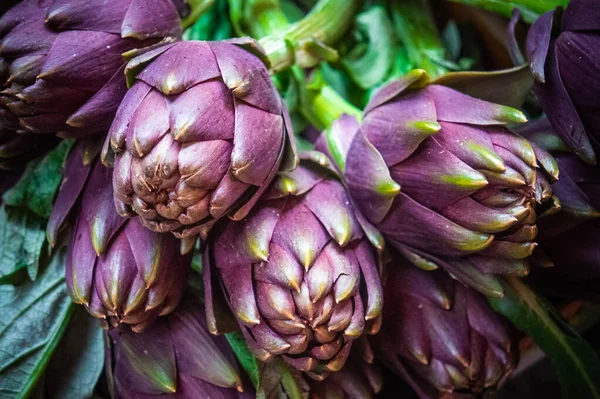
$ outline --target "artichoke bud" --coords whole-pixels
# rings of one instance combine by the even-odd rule
[[[344,143],[336,148],[343,152],[344,165],[343,176],[353,200],[361,212],[397,250],[404,254],[420,268],[431,269],[441,267],[458,279],[487,295],[503,295],[497,275],[523,273],[522,264],[513,260],[529,257],[535,247],[535,235],[529,234],[535,226],[539,213],[551,208],[552,194],[550,182],[556,180],[557,168],[553,157],[521,136],[509,130],[505,125],[525,122],[523,114],[515,109],[474,98],[447,87],[422,81],[422,73],[414,72],[388,85],[373,97],[367,107],[361,124],[346,117],[331,128],[317,144],[317,148],[332,153],[331,142]],[[382,191],[380,182],[386,182],[387,187],[394,185],[402,190]],[[343,142],[343,136],[350,137],[350,144]]]
[[[306,160],[293,172],[281,172],[253,210],[240,222],[224,222],[210,235],[206,248],[205,282],[214,281],[210,274],[215,273],[221,281],[225,296],[250,347],[259,358],[267,359],[273,356],[280,356],[290,365],[317,379],[323,379],[331,372],[340,370],[345,363],[354,340],[367,333],[377,333],[383,298],[375,254],[361,228],[349,198],[342,184],[318,165]],[[258,236],[268,249],[266,260],[251,249]],[[293,183],[296,188],[294,194],[283,188],[279,180]],[[214,303],[213,289],[206,290],[208,304]],[[214,325],[216,314],[208,312],[209,324]]]
[[[36,0],[24,0],[0,17],[0,83],[3,88],[0,94],[0,105],[11,114],[18,127],[12,130],[33,134],[57,134],[61,137],[86,137],[105,133],[108,129],[126,89],[123,53],[155,44],[165,38],[180,38],[182,29],[177,10],[170,0],[153,1],[149,6],[144,0],[114,0],[102,2],[53,0],[41,2]]]
[[[295,154],[289,137],[291,130],[286,110],[270,79],[263,61],[244,47],[249,44],[257,46],[251,39],[220,42],[205,42],[197,41],[172,43],[131,60],[125,71],[135,73],[135,82],[123,99],[107,137],[102,156],[106,164],[114,164],[116,177],[114,183],[116,207],[128,215],[137,214],[144,226],[158,232],[172,231],[177,237],[206,236],[213,223],[222,217],[243,218],[267,187],[278,170],[296,166]],[[289,183],[282,182],[282,189],[293,190]]]

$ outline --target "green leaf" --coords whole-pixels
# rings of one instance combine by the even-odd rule
[[[233,28],[229,19],[229,14],[227,0],[217,0],[207,9],[203,10],[202,14],[191,27],[185,30],[183,36],[184,40],[212,40],[216,41],[223,40],[233,37]]]
[[[554,9],[559,6],[566,7],[571,0],[451,0],[453,1],[479,7],[510,17],[514,8],[519,9],[525,21],[532,24],[541,14]]]
[[[257,399],[270,399],[274,398],[291,399],[302,399],[307,397],[310,390],[309,386],[302,376],[301,372],[286,365],[282,360],[277,358],[268,363],[261,363],[260,372],[260,379],[261,383],[256,394]]]
[[[58,348],[51,360],[44,376],[44,383],[43,390],[46,398],[59,399],[68,399],[73,398],[84,399],[91,398],[96,384],[103,370],[104,364],[104,351],[103,332],[99,325],[98,320],[89,315],[83,306],[75,306],[72,318],[66,333],[61,340]]]
[[[258,362],[248,347],[243,335],[239,332],[232,332],[225,335],[231,347],[235,353],[241,365],[248,375],[254,387],[258,388],[260,383],[259,376],[259,369]]]
[[[588,344],[558,316],[556,312],[542,299],[517,278],[508,278],[505,287],[505,296],[501,298],[493,298],[489,299],[494,309],[508,318],[516,327],[530,336],[546,354],[556,369],[563,390],[562,397],[572,399],[585,399],[600,398],[600,360],[592,347]]]
[[[379,6],[375,6],[358,15],[356,19],[356,30],[365,37],[365,42],[362,42],[353,47],[344,58],[342,62],[352,79],[363,89],[367,89],[382,83],[392,68],[394,61],[395,50],[394,35],[391,22],[383,8]]]
[[[0,288],[0,307],[2,314],[0,321],[0,388],[0,397],[23,399],[30,395],[47,366],[67,328],[74,306],[66,292],[64,273],[65,253],[61,250],[37,280],[16,287],[4,286]]]
[[[51,213],[54,198],[61,181],[65,162],[68,152],[74,142],[71,140],[64,140],[55,149],[39,160],[34,161],[29,163],[23,175],[14,187],[13,187],[4,194],[3,199],[6,204],[11,206],[25,208],[35,213],[44,218],[48,218]]]
[[[0,209],[0,284],[10,283],[15,284],[22,281],[27,274],[31,280],[36,280],[41,254],[46,244],[45,237],[45,229],[46,221],[36,214],[27,210],[10,207],[3,205]]]

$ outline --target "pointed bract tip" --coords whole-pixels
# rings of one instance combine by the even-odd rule
[[[515,108],[504,106],[501,113],[504,120],[508,123],[526,123],[528,120],[524,113],[519,110]]]
[[[407,127],[411,127],[423,133],[428,135],[432,135],[438,133],[441,129],[441,125],[436,121],[411,121],[407,123]]]
[[[377,185],[376,189],[378,193],[387,197],[393,197],[399,194],[401,189],[400,185],[394,181],[390,179],[389,181],[384,182]]]

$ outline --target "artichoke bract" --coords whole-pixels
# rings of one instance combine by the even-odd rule
[[[572,298],[598,298],[600,294],[600,210],[600,176],[596,167],[584,162],[574,154],[554,130],[546,118],[525,125],[518,131],[538,146],[550,151],[555,156],[561,172],[559,180],[552,185],[553,191],[560,201],[562,211],[541,220],[539,224],[540,229],[539,246],[533,254],[533,262],[547,268],[537,270],[531,277],[543,291],[551,295]]]
[[[597,0],[572,0],[562,14],[558,11],[550,11],[544,14],[533,24],[528,33],[526,47],[538,99],[552,125],[573,151],[585,162],[595,164],[597,159],[594,149],[600,145],[600,77],[600,12]]]
[[[106,321],[105,328],[114,327],[121,323],[130,324],[135,331],[141,331],[153,322],[159,316],[173,311],[181,299],[184,292],[192,255],[180,255],[180,241],[171,235],[155,233],[143,227],[137,219],[126,220],[119,216],[114,209],[111,181],[112,170],[103,166],[98,160],[86,165],[82,160],[81,146],[77,146],[70,155],[66,167],[66,174],[49,222],[47,231],[50,244],[56,243],[59,232],[71,212],[74,217],[74,227],[68,244],[66,264],[66,279],[68,292],[74,302],[85,306],[90,314]]]
[[[295,167],[295,157],[288,135],[292,134],[285,108],[271,81],[265,63],[266,59],[256,43],[249,38],[222,42],[189,41],[168,45],[133,59],[128,66],[133,73],[141,69],[119,108],[103,150],[103,162],[114,165],[115,202],[119,213],[124,216],[138,215],[145,226],[157,232],[170,231],[180,237],[206,234],[215,221],[227,215],[236,220],[244,217],[275,175],[279,167],[286,169]]]
[[[356,398],[365,399],[373,399],[379,394],[383,387],[383,374],[380,365],[374,361],[374,355],[366,337],[362,336],[356,343],[349,358],[343,368],[339,371],[331,374],[328,378],[323,381],[316,381],[312,380],[310,383],[311,388],[310,395],[310,399],[352,399]]]
[[[319,140],[317,147],[330,154],[342,172],[353,200],[364,216],[377,227],[386,239],[417,266],[429,270],[439,266],[461,281],[487,295],[501,296],[504,290],[496,275],[508,274],[525,275],[530,268],[528,259],[536,245],[536,215],[556,209],[549,181],[556,179],[558,174],[555,162],[549,154],[542,152],[543,160],[538,160],[529,142],[506,128],[505,124],[522,122],[526,119],[519,110],[470,97],[450,88],[430,83],[424,71],[416,70],[385,87],[372,98],[364,112],[364,119],[360,126],[351,116],[343,116]]]
[[[339,371],[346,361],[354,340],[364,334],[376,333],[381,322],[382,290],[377,262],[372,249],[361,228],[342,184],[310,162],[304,161],[294,172],[281,173],[251,213],[239,222],[228,221],[219,225],[209,237],[205,252],[204,271],[207,313],[211,330],[216,332],[218,315],[214,311],[213,303],[222,285],[227,300],[251,349],[259,359],[266,361],[278,354],[289,364],[316,379],[323,379],[332,371]]]
[[[0,17],[0,104],[19,120],[18,132],[58,134],[65,137],[82,137],[106,132],[121,100],[127,89],[123,70],[125,62],[122,56],[125,52],[154,44],[164,38],[179,38],[183,30],[175,7],[170,0],[154,0],[150,2],[143,0],[25,0]]]
[[[508,376],[517,365],[518,353],[510,334],[509,323],[492,310],[484,296],[456,281],[440,270],[424,271],[414,267],[403,257],[391,250],[391,263],[387,269],[387,278],[384,291],[386,301],[383,310],[384,321],[379,335],[369,338],[377,358],[411,385],[421,398],[435,398],[444,393],[458,394],[462,397],[480,397],[484,391],[492,390]]]
[[[255,396],[248,392],[243,392],[243,379],[235,356],[224,337],[213,336],[208,331],[202,302],[187,296],[176,311],[161,319],[142,333],[134,333],[126,325],[109,331],[106,350],[107,354],[107,369],[115,396],[122,399],[155,398],[173,398],[184,399],[207,398],[251,398]]]

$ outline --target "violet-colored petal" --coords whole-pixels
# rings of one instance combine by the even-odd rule
[[[288,198],[286,207],[281,216],[273,233],[273,241],[294,255],[298,262],[307,270],[311,267],[313,263],[329,240],[329,235],[321,223],[309,209],[303,204]]]
[[[279,160],[284,140],[283,119],[280,114],[275,114],[254,108],[241,101],[236,100],[235,107],[235,122],[234,147],[231,157],[234,176],[244,182],[258,186],[264,184],[272,168]]]
[[[429,94],[434,101],[436,106],[437,118],[440,121],[481,125],[502,125],[512,123],[521,123],[526,122],[526,118],[522,112],[514,108],[481,100],[461,93],[455,90],[439,85],[430,85],[421,90]]]
[[[230,140],[234,138],[234,115],[233,98],[227,87],[221,82],[217,80],[211,80],[196,85],[180,94],[169,103],[171,133],[176,140],[182,142],[192,142],[210,140]]]
[[[177,382],[177,372],[174,346],[170,336],[166,321],[158,323],[143,333],[137,334],[127,329],[122,329],[117,345],[117,355],[115,369],[115,378],[123,387],[134,387],[137,392],[156,395],[165,393],[169,394],[176,392]]]
[[[388,215],[379,225],[380,230],[391,240],[430,252],[443,255],[450,255],[455,256],[480,251],[490,245],[493,239],[492,235],[477,232],[467,229],[424,207],[416,202],[406,195],[401,193],[396,199]]]
[[[117,35],[103,32],[83,31],[66,31],[59,34],[54,43],[41,70],[40,78],[55,84],[63,84],[67,82],[72,87],[96,92],[104,86],[123,63],[122,53],[134,47],[134,41],[126,40]]]
[[[539,17],[531,27],[528,32],[526,43],[526,49],[532,74],[535,80],[542,83],[546,83],[546,63],[548,56],[549,49],[551,44],[552,28],[554,16],[554,11],[548,11]]]
[[[441,129],[437,121],[435,105],[432,99],[425,93],[420,91],[406,94],[395,101],[385,104],[373,109],[366,115],[361,127],[361,132],[370,143],[378,150],[389,167],[407,159],[417,148],[422,141],[435,134]]]
[[[346,158],[351,144],[360,127],[356,118],[347,114],[342,114],[338,119],[333,122],[331,126],[320,135],[315,144],[315,149],[325,154],[334,161],[337,168],[343,173],[345,168]]]
[[[294,320],[295,314],[295,305],[290,291],[286,288],[280,286],[259,281],[255,283],[256,293],[256,300],[262,317],[269,320]]]
[[[485,176],[473,169],[442,146],[435,139],[430,139],[422,144],[413,156],[391,168],[390,173],[393,179],[401,185],[403,192],[424,206],[439,212],[447,206],[466,196],[467,196],[488,185]]]
[[[227,292],[231,308],[239,320],[245,325],[249,327],[255,326],[260,323],[260,316],[256,300],[255,292],[253,287],[252,276],[252,264],[241,264],[234,267],[226,267],[219,270],[223,284]]]
[[[235,358],[224,337],[218,337],[211,335],[208,331],[202,308],[203,304],[198,301],[189,301],[182,304],[179,309],[168,317],[169,328],[175,351],[179,376],[185,375],[206,381],[217,386],[231,388],[241,387],[240,373],[236,363]],[[209,363],[204,359],[210,359]]]
[[[89,224],[92,244],[97,254],[102,254],[108,249],[110,240],[123,224],[125,220],[116,213],[114,208],[114,204],[112,199],[113,195],[110,188],[112,170],[96,163],[89,177],[87,185],[82,197],[82,204],[81,215],[86,221]]]
[[[123,19],[121,33],[121,37],[131,37],[140,40],[151,38],[172,37],[179,38],[182,33],[182,28],[177,11],[171,0],[131,0],[131,3]]]
[[[254,280],[266,282],[299,291],[301,283],[304,277],[304,269],[293,256],[275,243],[271,243],[269,250],[269,257],[268,261],[264,261],[254,265]]]
[[[520,221],[513,215],[494,208],[487,207],[474,200],[469,197],[465,197],[449,205],[441,211],[442,215],[466,228],[476,231],[488,233],[497,233],[505,231]]]
[[[179,153],[178,160],[178,169],[181,176],[181,180],[187,185],[198,188],[207,189],[215,189],[226,174],[229,169],[233,146],[229,141],[219,140],[206,141],[194,142],[183,145]]]
[[[313,168],[301,166],[291,171],[278,173],[276,177],[263,197],[268,199],[281,198],[290,195],[298,196],[307,193],[324,180],[325,176],[323,172]]]
[[[54,205],[48,222],[46,234],[49,241],[52,246],[56,243],[60,229],[61,229],[67,217],[81,193],[86,182],[91,169],[91,165],[85,165],[83,162],[82,144],[77,144],[71,151],[67,159],[65,167],[66,172]]]
[[[271,240],[277,223],[280,217],[284,203],[283,201],[269,201],[262,204],[260,208],[255,209],[250,216],[238,223],[230,222],[224,224],[223,230],[215,240],[214,256],[217,268],[227,268],[232,267],[238,264],[249,263],[268,260]],[[235,243],[233,249],[229,243]]]
[[[136,110],[152,89],[152,87],[143,82],[139,81],[126,92],[122,104],[117,111],[114,120],[111,125],[107,138],[110,143],[112,149],[116,152],[121,152],[125,147],[127,132],[131,121],[134,115]],[[107,156],[107,149],[102,153],[103,161]]]
[[[213,218],[219,218],[229,212],[234,205],[240,201],[240,198],[244,198],[246,193],[250,191],[250,185],[239,180],[234,177],[230,168],[224,176],[216,189],[212,193],[210,200],[210,212]]]
[[[108,131],[115,114],[127,89],[124,73],[124,64],[123,67],[119,68],[108,82],[97,92],[81,107],[70,116],[67,121],[67,125],[78,129],[78,134],[89,134]]]
[[[428,83],[429,78],[425,71],[420,69],[416,69],[406,73],[405,75],[380,89],[371,99],[363,111],[365,116],[372,110],[390,101],[412,86],[421,87]]]
[[[580,32],[576,33],[572,32],[563,32],[555,41],[555,50],[562,81],[574,104],[577,105],[591,107],[600,107],[600,76],[597,75],[600,70],[600,57],[597,53],[597,49],[600,49],[600,27],[598,32]],[[584,79],[580,78],[583,76],[587,77]]]
[[[372,249],[367,242],[360,241],[354,250],[356,258],[360,266],[360,269],[362,273],[361,277],[366,288],[366,292],[367,298],[364,316],[365,320],[371,320],[380,315],[383,305],[383,290],[381,281],[375,258]]]
[[[368,220],[374,223],[379,223],[388,212],[395,197],[400,191],[400,185],[391,178],[389,171],[381,155],[369,141],[359,132],[351,144],[346,165],[345,178],[354,201]]]
[[[266,112],[281,115],[282,111],[282,102],[270,79],[267,69],[259,58],[247,51],[235,45],[223,42],[210,42],[209,45],[215,55],[224,82],[232,92],[234,96],[253,106]]]
[[[77,303],[90,304],[92,297],[92,286],[94,277],[96,258],[96,254],[92,246],[88,224],[83,220],[79,220],[72,234],[71,241],[67,247],[66,270],[66,275],[67,289],[72,300]]]
[[[555,51],[551,49],[548,55],[548,66],[545,84],[535,84],[535,91],[540,102],[546,113],[548,118],[556,130],[574,152],[584,161],[592,164],[596,164],[596,157],[591,143],[575,107],[570,98],[563,84]]]
[[[51,27],[58,30],[78,30],[99,31],[116,34],[121,34],[121,23],[132,0],[113,1],[115,0],[82,0],[74,2],[67,0],[54,0],[51,5],[46,16],[46,23]]]
[[[169,112],[166,98],[159,92],[152,89],[141,102],[130,121],[128,128],[126,142],[127,150],[133,155],[138,158],[142,158],[148,154],[156,145],[159,141],[169,130]]]
[[[17,56],[23,54],[29,54],[38,52],[46,54],[57,38],[57,34],[47,29],[43,23],[38,19],[32,19],[21,23],[8,32],[1,40],[2,45],[0,51],[0,56]]]
[[[179,94],[197,84],[221,76],[217,63],[209,46],[206,42],[196,41],[184,41],[176,44],[164,51],[137,75],[137,79],[142,80],[167,95]],[[197,65],[202,65],[202,68],[198,68]]]
[[[362,238],[362,231],[354,215],[349,197],[344,188],[339,182],[330,179],[322,182],[313,187],[304,197],[303,202],[313,213],[320,221],[327,230],[331,236],[340,246],[344,246],[351,241]]]

